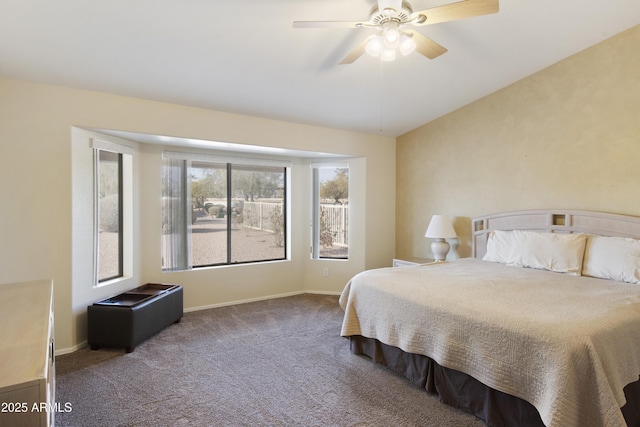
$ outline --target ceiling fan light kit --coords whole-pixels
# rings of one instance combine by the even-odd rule
[[[370,14],[368,21],[294,21],[293,28],[321,28],[325,27],[352,28],[373,28],[378,30],[378,34],[372,35],[361,43],[339,63],[348,64],[353,62],[365,52],[384,61],[394,61],[398,50],[403,57],[416,50],[425,57],[433,59],[445,53],[448,50],[415,30],[403,30],[407,26],[421,26],[495,13],[499,11],[499,0],[465,0],[420,11],[414,12],[409,4],[400,0],[378,0],[377,5]]]
[[[395,60],[397,51],[399,51],[401,55],[406,56],[415,50],[416,44],[412,37],[413,36],[398,32],[390,36],[383,29],[383,34],[374,35],[369,38],[365,48],[366,53],[374,57],[379,57],[383,61],[390,61]]]

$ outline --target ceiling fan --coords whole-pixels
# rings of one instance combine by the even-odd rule
[[[409,3],[401,0],[377,0],[377,5],[371,12],[367,21],[293,21],[293,28],[373,28],[378,30],[377,34],[371,35],[363,41],[342,60],[340,64],[351,64],[365,52],[384,61],[395,60],[397,50],[403,55],[407,55],[415,50],[426,57],[433,59],[445,53],[447,49],[416,31],[405,27],[416,27],[494,13],[499,11],[499,0],[465,0],[414,12]]]

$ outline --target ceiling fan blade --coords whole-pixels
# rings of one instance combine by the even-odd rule
[[[414,25],[427,25],[456,20],[489,14],[497,13],[499,10],[499,0],[465,0],[433,8],[415,12],[412,16],[414,20]],[[425,19],[420,17],[427,17]]]
[[[416,51],[426,57],[430,59],[434,59],[439,56],[447,52],[447,49],[430,39],[418,32],[413,30],[405,30],[404,32],[412,37],[416,44]]]
[[[293,21],[293,28],[358,28],[368,24],[364,22],[352,21]]]
[[[352,63],[365,53],[365,49],[367,44],[373,36],[373,35],[366,38],[343,59],[339,64],[341,65],[350,64]]]

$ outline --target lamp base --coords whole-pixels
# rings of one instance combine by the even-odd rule
[[[446,242],[444,238],[436,238],[431,244],[431,248],[434,258],[436,262],[440,262],[445,261],[447,254],[450,249],[450,243]]]

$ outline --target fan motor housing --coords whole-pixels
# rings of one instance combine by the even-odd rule
[[[373,10],[369,18],[369,22],[374,25],[381,25],[389,21],[395,21],[399,23],[405,23],[411,21],[411,16],[413,12],[411,8],[408,3],[402,2],[402,8],[398,11],[393,11],[390,13],[382,11],[376,6]]]

